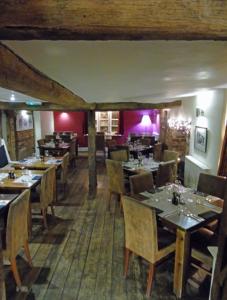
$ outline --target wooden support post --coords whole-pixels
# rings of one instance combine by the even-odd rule
[[[90,110],[89,112],[88,110],[88,156],[89,176],[89,187],[88,198],[93,200],[96,196],[97,186],[97,181],[96,162],[96,137],[95,118],[95,112],[94,110]]]
[[[10,156],[11,160],[15,160],[17,159],[16,154],[17,153],[16,148],[16,128],[15,115],[14,111],[6,111],[7,121],[7,146]]]
[[[0,138],[2,138],[2,110],[0,110]]]

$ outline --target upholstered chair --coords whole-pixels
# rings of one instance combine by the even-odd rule
[[[54,215],[54,208],[53,204],[55,199],[54,198],[55,194],[54,194],[56,175],[56,171],[55,166],[52,166],[46,170],[45,171],[42,176],[41,183],[40,192],[37,196],[37,194],[33,194],[31,198],[31,208],[34,209],[40,209],[43,217],[44,226],[46,229],[48,228],[47,223],[47,212],[49,205],[51,208],[52,215]]]
[[[120,149],[122,150],[118,150],[110,151],[110,157],[112,160],[119,161],[128,161],[128,153],[127,149]]]
[[[142,192],[146,191],[150,191],[154,189],[153,175],[149,172],[145,172],[135,175],[129,177],[130,185],[130,190],[132,195],[141,193]]]
[[[154,160],[157,161],[162,161],[162,143],[156,143],[158,144],[154,144],[153,149]]]
[[[192,258],[197,260],[208,266],[212,266],[212,257],[210,253],[207,248],[209,246],[213,246],[217,244],[217,239],[219,226],[218,225],[218,220],[214,220],[205,226],[201,228],[191,235],[191,241],[192,247],[191,254]],[[217,197],[221,200],[217,200],[215,204],[220,207],[223,207],[224,200],[227,195],[226,190],[227,192],[227,179],[224,177],[201,173],[199,179],[197,187],[197,191],[203,193]]]
[[[122,200],[124,216],[125,226],[125,260],[124,275],[126,278],[128,273],[129,259],[131,254],[134,253],[134,254],[144,258],[145,260],[149,262],[149,269],[147,281],[147,287],[146,294],[149,298],[150,295],[155,271],[155,266],[164,258],[175,251],[175,243],[176,237],[169,232],[162,228],[158,228],[157,225],[156,214],[155,209],[153,209],[140,203],[132,198],[125,196],[123,196]]]
[[[173,175],[175,181],[177,179],[177,175],[178,159],[179,155],[178,152],[169,150],[164,150],[163,157],[163,161],[165,162],[174,160],[175,162],[175,164],[173,170]]]
[[[163,186],[167,183],[173,183],[175,179],[173,175],[174,173],[175,161],[173,160],[171,161],[163,162],[159,164],[159,167],[157,172],[156,181],[156,186],[158,187]]]
[[[123,164],[119,161],[106,159],[106,164],[107,172],[109,187],[109,196],[108,207],[110,210],[110,202],[113,194],[117,194],[119,196],[120,200],[120,206],[121,204],[121,199],[122,197],[125,193],[124,179],[124,175],[122,165]]]
[[[3,252],[3,256],[10,261],[13,274],[18,289],[20,290],[22,286],[20,276],[17,268],[16,257],[19,253],[22,248],[24,248],[25,255],[27,259],[30,266],[32,267],[32,262],[29,249],[28,242],[28,229],[29,209],[29,205],[30,191],[25,189],[10,205],[7,219],[6,234],[6,248]]]

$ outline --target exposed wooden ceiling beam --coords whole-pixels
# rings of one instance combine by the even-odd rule
[[[128,103],[127,102],[113,103],[94,103],[92,104],[92,108],[91,110],[103,111],[112,110],[131,110],[154,109],[162,109],[173,108],[179,106],[181,106],[182,102],[183,101],[179,100],[176,101],[164,103],[136,103],[132,102]],[[19,103],[1,102],[0,100],[0,109],[5,110],[20,110],[43,111],[79,111],[77,110],[83,111],[88,109],[79,109],[61,106],[53,104],[46,103],[42,103],[42,105],[28,105],[24,103]]]
[[[181,106],[182,102],[181,100],[177,100],[177,101],[170,102],[154,103],[150,103],[126,102],[106,103],[96,103],[96,105],[95,109],[99,111],[103,111],[112,110],[110,111],[116,110],[114,111],[121,110],[133,110],[152,109],[162,109],[173,108],[179,106]]]
[[[89,109],[92,105],[87,103],[80,97],[76,95],[55,81],[51,79],[29,64],[16,54],[10,49],[6,46],[0,43],[0,86],[4,88],[12,90],[46,101],[50,103],[61,105],[61,106],[72,107],[75,109]]]
[[[69,0],[63,0],[59,1],[53,0],[40,1],[34,0],[25,1],[11,0],[2,0],[0,3],[0,39],[15,40],[42,39],[53,40],[57,39],[76,40],[107,40],[111,39],[134,40],[151,40],[155,39],[188,40],[204,40],[208,39],[221,40],[227,40],[227,2],[218,0],[207,1],[203,0],[194,1],[186,0],[142,0],[138,1],[134,0],[115,0],[103,1],[85,0],[81,1]]]

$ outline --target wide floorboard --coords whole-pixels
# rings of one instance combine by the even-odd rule
[[[108,299],[145,299],[147,264],[136,256],[132,258],[129,271],[129,276],[127,280],[123,279],[124,233],[124,223],[117,199],[113,199],[110,211],[107,210],[108,184],[103,160],[98,161],[98,192],[96,200],[87,200],[88,172],[86,158],[82,157],[78,159],[76,170],[70,172],[65,198],[59,197],[55,210],[55,217],[48,215],[49,230],[43,230],[41,219],[35,218],[33,222],[33,228],[30,248],[34,266],[31,270],[23,255],[18,257],[19,270],[23,281],[23,285],[28,287],[28,291],[16,292],[15,284],[9,267],[5,267],[7,299],[36,299],[55,300],[62,299],[71,300],[78,299],[82,300],[93,299],[101,300]],[[176,299],[172,292],[173,278],[173,257],[159,266],[158,265],[152,292],[152,299]],[[206,291],[200,290],[199,294],[188,285],[188,295],[183,299],[208,299]]]

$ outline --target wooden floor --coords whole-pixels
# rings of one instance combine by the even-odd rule
[[[119,209],[118,201],[112,201],[110,213],[107,209],[108,188],[107,179],[103,161],[98,162],[98,193],[96,201],[87,200],[87,159],[79,158],[77,165],[77,170],[70,173],[65,199],[59,199],[55,211],[57,216],[48,218],[49,230],[43,230],[41,219],[34,220],[32,239],[30,243],[30,248],[34,265],[31,270],[23,256],[18,256],[19,271],[22,276],[23,284],[28,287],[28,292],[16,293],[14,281],[9,267],[5,267],[6,273],[6,285],[7,299],[46,299],[50,300],[67,299],[99,299],[145,299],[147,265],[137,257],[133,258],[130,265],[129,278],[124,281],[123,274],[123,255],[124,235],[123,216]],[[152,299],[176,299],[172,292],[173,276],[173,258],[157,267],[152,294]],[[193,291],[189,286],[188,295],[184,299],[199,299],[208,299],[207,294],[203,296],[193,295]]]

